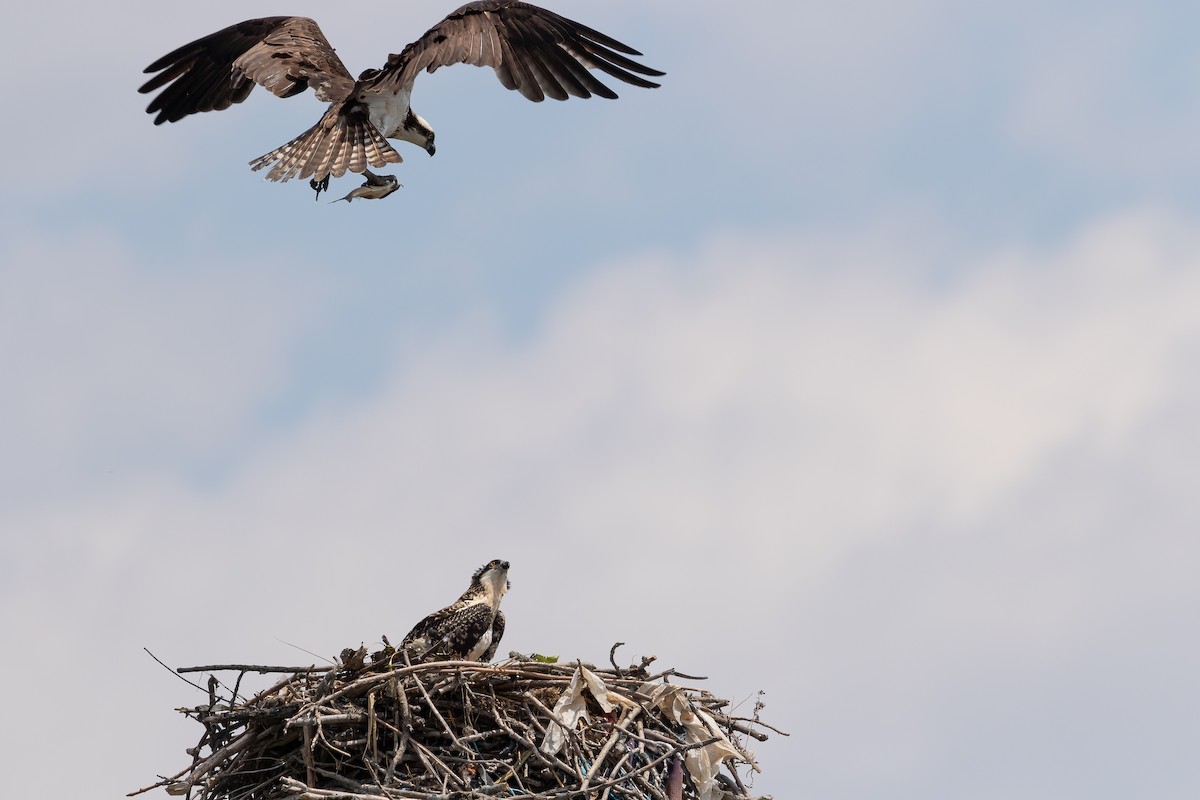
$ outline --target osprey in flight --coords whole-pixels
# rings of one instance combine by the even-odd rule
[[[492,67],[501,83],[531,100],[618,96],[589,71],[594,69],[637,87],[653,88],[660,85],[640,76],[656,77],[665,74],[628,58],[642,54],[609,36],[540,7],[515,0],[479,0],[460,7],[397,54],[390,54],[382,69],[367,69],[355,81],[312,18],[281,16],[246,20],[180,47],[147,66],[145,73],[158,73],[138,89],[142,94],[160,90],[147,107],[156,124],[178,121],[194,113],[223,109],[245,100],[257,83],[283,99],[312,89],[319,100],[331,103],[319,122],[296,138],[249,163],[254,171],[270,167],[267,177],[275,182],[307,177],[318,193],[328,187],[329,176],[340,177],[348,170],[378,180],[368,169],[402,161],[387,139],[412,142],[434,155],[434,130],[409,107],[413,84],[419,73],[458,63]]]
[[[400,648],[409,653],[413,661],[428,660],[457,660],[490,661],[495,653],[505,628],[505,617],[499,610],[499,604],[510,586],[507,577],[509,562],[493,559],[474,573],[469,587],[455,603],[424,618],[404,638]]]

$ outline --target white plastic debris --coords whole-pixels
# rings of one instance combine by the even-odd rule
[[[541,751],[548,755],[557,754],[565,744],[570,731],[576,727],[580,720],[589,722],[585,691],[591,694],[604,712],[608,713],[616,708],[617,704],[610,700],[609,692],[602,679],[581,665],[576,670],[567,688],[559,698],[552,710],[553,719],[540,746]]]
[[[719,800],[725,794],[716,779],[723,761],[729,758],[743,758],[753,765],[753,753],[739,750],[718,727],[714,719],[706,712],[693,706],[682,687],[666,684],[647,683],[639,688],[638,694],[649,698],[647,706],[659,708],[663,714],[685,728],[686,744],[694,744],[716,738],[714,742],[690,749],[684,755],[684,763],[695,786],[700,800]]]

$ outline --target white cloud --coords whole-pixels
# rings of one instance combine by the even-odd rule
[[[1193,443],[1200,434],[1192,367],[1200,351],[1200,322],[1189,300],[1200,292],[1200,240],[1189,226],[1149,213],[1109,220],[1055,250],[1005,252],[966,266],[948,283],[922,268],[923,246],[902,235],[719,237],[690,255],[661,254],[609,265],[579,283],[528,341],[500,345],[487,330],[467,330],[426,351],[401,353],[388,386],[358,405],[317,411],[287,436],[259,444],[220,487],[192,487],[182,475],[129,479],[100,498],[76,498],[3,516],[0,526],[27,534],[4,603],[29,592],[63,636],[114,608],[125,614],[111,647],[163,646],[169,659],[296,657],[272,636],[324,653],[383,632],[399,636],[409,620],[455,595],[475,563],[495,556],[514,561],[510,646],[600,659],[617,638],[685,668],[711,672],[723,692],[767,691],[774,718],[799,738],[767,746],[763,787],[780,795],[814,782],[847,798],[932,781],[965,731],[1000,749],[1026,725],[1005,718],[1004,707],[1041,720],[1027,695],[1053,702],[1068,670],[1090,661],[1121,703],[1119,640],[1200,601],[1180,565],[1194,563],[1197,546],[1168,520],[1200,518],[1189,486],[1168,476],[1194,472],[1194,449],[1169,450],[1171,433]],[[889,753],[836,792],[837,770],[854,771],[866,747]],[[164,420],[186,418],[188,392],[163,391]],[[1172,637],[1148,636],[1149,652],[1174,653]],[[788,754],[798,743],[809,756],[795,773]],[[947,707],[937,702],[941,692],[977,700]],[[229,409],[254,403],[252,392],[228,397]],[[1112,750],[1128,742],[1116,735],[1096,746]],[[199,629],[178,620],[214,619]],[[51,564],[62,577],[49,592]]]

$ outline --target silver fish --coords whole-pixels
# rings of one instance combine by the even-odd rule
[[[363,173],[367,179],[362,185],[354,189],[345,196],[332,202],[338,202],[342,200],[349,202],[356,198],[371,199],[380,199],[389,195],[401,187],[395,175],[376,175],[368,170]]]

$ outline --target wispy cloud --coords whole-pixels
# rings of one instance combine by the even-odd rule
[[[199,645],[170,631],[173,620],[200,612],[231,623],[205,646],[260,651],[276,634],[322,652],[403,628],[428,605],[457,592],[462,572],[493,556],[513,560],[511,646],[599,658],[612,638],[711,670],[738,691],[768,688],[781,721],[810,748],[833,747],[795,776],[778,764],[768,781],[780,794],[818,782],[829,792],[854,757],[848,738],[859,725],[875,730],[862,740],[892,753],[843,788],[842,797],[876,795],[883,785],[919,786],[959,746],[953,733],[974,723],[999,725],[993,748],[1018,731],[991,705],[947,709],[934,702],[940,686],[959,695],[997,691],[1035,720],[1044,714],[1023,696],[1049,697],[1067,685],[1059,667],[1087,658],[1118,658],[1121,639],[1173,604],[1200,601],[1179,567],[1197,554],[1171,518],[1196,519],[1195,503],[1184,484],[1156,480],[1138,488],[1137,475],[1176,463],[1161,438],[1168,429],[1191,441],[1200,431],[1189,367],[1200,350],[1200,326],[1188,300],[1200,290],[1200,238],[1170,218],[1147,213],[1105,221],[1060,248],[994,253],[946,284],[922,274],[920,248],[898,236],[856,241],[832,237],[718,238],[691,251],[612,263],[577,284],[530,339],[507,344],[469,329],[428,350],[402,352],[377,394],[306,417],[285,437],[261,443],[220,487],[191,484],[185,471],[132,477],[101,497],[65,497],[0,521],[30,536],[12,555],[45,567],[50,547],[72,552],[56,593],[73,609],[95,596],[118,597],[114,580],[158,599],[135,615],[140,634],[191,652]],[[133,350],[117,369],[74,373],[78,392],[104,391],[108,372],[126,375],[130,393],[170,407],[148,416],[187,417],[190,393],[156,395],[124,368],[146,362]],[[337,594],[318,600],[345,579],[348,603],[367,605],[350,631]],[[11,575],[6,604],[44,580],[37,572]],[[253,407],[256,383],[238,378],[229,408]],[[747,670],[738,645],[711,646],[732,634],[763,657]],[[266,568],[271,589],[246,600]],[[71,631],[88,616],[57,618]]]

